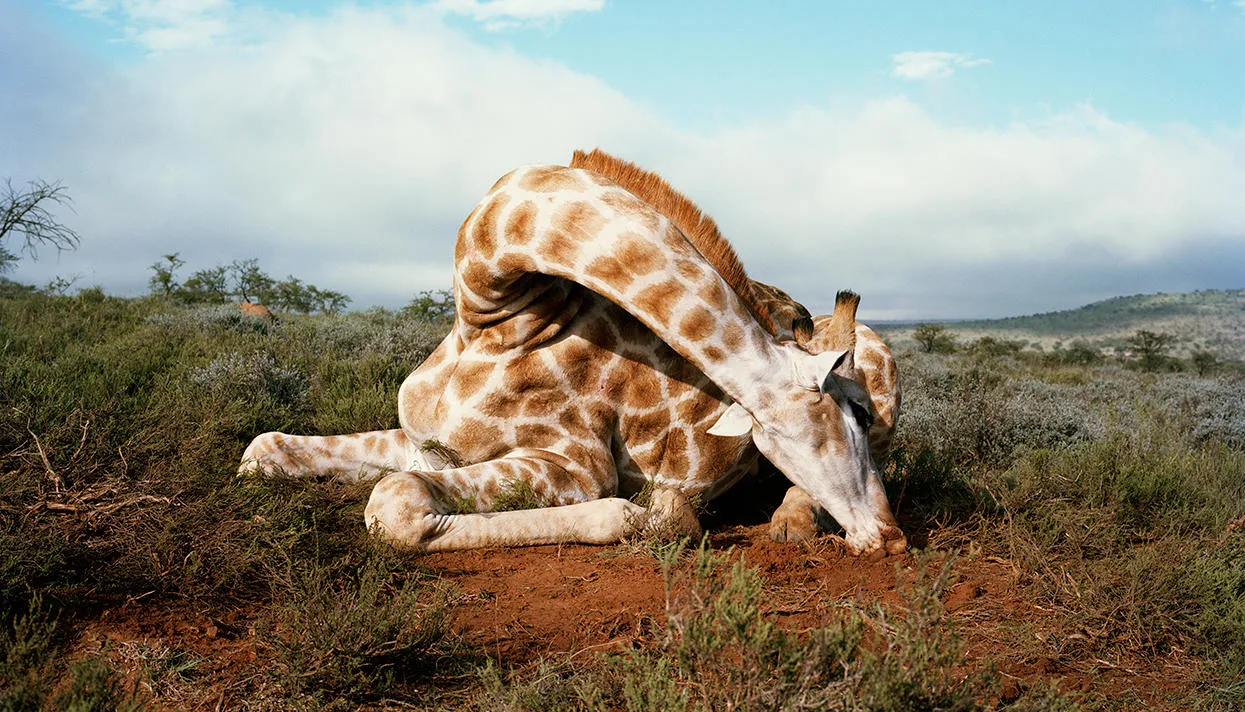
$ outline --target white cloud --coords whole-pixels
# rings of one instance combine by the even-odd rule
[[[69,8],[94,17],[106,19],[120,27],[127,39],[155,52],[208,46],[229,33],[231,16],[235,13],[231,0],[61,0]]]
[[[552,22],[556,23],[576,12],[595,12],[603,9],[605,0],[434,0],[431,6],[443,12],[468,16],[474,20],[483,24],[491,32],[525,25],[540,25]]]
[[[838,111],[807,107],[775,120],[742,124],[710,134],[682,131],[590,75],[479,44],[448,28],[427,6],[393,10],[348,9],[323,18],[279,18],[266,26],[268,34],[244,47],[199,49],[152,55],[122,75],[101,75],[35,101],[0,84],[0,150],[9,176],[63,179],[76,202],[67,222],[84,236],[80,251],[19,266],[15,279],[43,284],[54,274],[83,274],[83,283],[136,294],[145,288],[147,265],[164,253],[179,251],[191,270],[254,256],[275,276],[292,275],[354,296],[356,306],[402,304],[417,290],[447,286],[457,226],[498,176],[526,162],[565,163],[575,148],[602,147],[660,172],[717,218],[755,275],[781,285],[816,310],[828,310],[838,287],[853,287],[865,295],[864,310],[875,316],[948,316],[1045,310],[1089,300],[1038,294],[1023,281],[1036,275],[1085,274],[1078,288],[1090,296],[1181,287],[1180,260],[1205,256],[1223,270],[1233,263],[1212,245],[1245,243],[1245,129],[1141,128],[1085,106],[996,128],[970,128],[942,123],[906,96],[880,98]],[[32,42],[29,52],[61,57],[52,47]]]
[[[982,58],[973,58],[971,54],[933,51],[906,51],[891,56],[894,63],[891,76],[909,80],[925,80],[946,78],[952,76],[956,70],[991,64],[991,60]]]

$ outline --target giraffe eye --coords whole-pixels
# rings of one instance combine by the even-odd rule
[[[874,419],[872,414],[868,408],[852,400],[847,400],[848,404],[850,408],[852,415],[861,429],[867,431],[873,423]]]

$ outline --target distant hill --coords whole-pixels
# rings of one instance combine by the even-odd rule
[[[1141,329],[1172,334],[1177,337],[1176,352],[1182,355],[1194,350],[1208,350],[1227,360],[1245,360],[1245,289],[1209,290],[1172,294],[1163,293],[1115,297],[1075,309],[999,319],[945,322],[947,328],[962,342],[985,336],[1023,340],[1033,347],[1056,348],[1066,343],[1081,341],[1105,350],[1121,347],[1124,339]],[[892,331],[896,336],[910,332],[910,328]]]

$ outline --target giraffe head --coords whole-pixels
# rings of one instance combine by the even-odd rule
[[[754,414],[733,403],[708,432],[715,435],[734,437],[751,436],[758,449],[794,483],[806,492],[843,526],[849,548],[856,553],[899,553],[907,547],[901,531],[897,527],[869,449],[868,431],[873,418],[869,392],[859,383],[853,361],[855,308],[860,298],[848,291],[839,294],[833,319],[824,333],[824,346],[815,353],[789,342],[780,345],[782,357],[788,361],[792,387]]]

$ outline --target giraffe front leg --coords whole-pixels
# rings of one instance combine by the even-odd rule
[[[800,542],[814,537],[819,531],[817,520],[821,508],[812,497],[799,487],[793,485],[787,492],[782,503],[775,511],[771,518],[769,532],[771,539],[780,542]]]
[[[401,429],[335,436],[300,436],[274,432],[265,433],[254,438],[243,454],[238,474],[256,469],[267,474],[294,477],[333,476],[346,481],[359,481],[373,479],[386,473],[408,469],[418,453],[414,452],[409,440]]]
[[[793,485],[787,492],[782,503],[772,516],[769,529],[770,536],[773,540],[781,542],[797,542],[810,539],[825,528],[823,523],[829,519],[829,515],[803,489]],[[876,559],[904,553],[907,549],[907,539],[895,524],[888,507],[884,513],[891,523],[881,529],[882,543],[881,547],[865,552],[869,558]]]
[[[437,471],[407,471],[390,474],[376,483],[364,513],[367,528],[398,547],[429,551],[567,543],[606,544],[617,543],[643,530],[649,521],[649,511],[623,498],[601,498],[579,486],[565,484],[574,480],[559,464],[535,457],[511,457]],[[560,506],[504,512],[451,513],[445,500],[448,495],[486,509],[490,507],[500,483],[526,480],[538,492],[554,482],[562,483],[558,497],[573,502]]]

